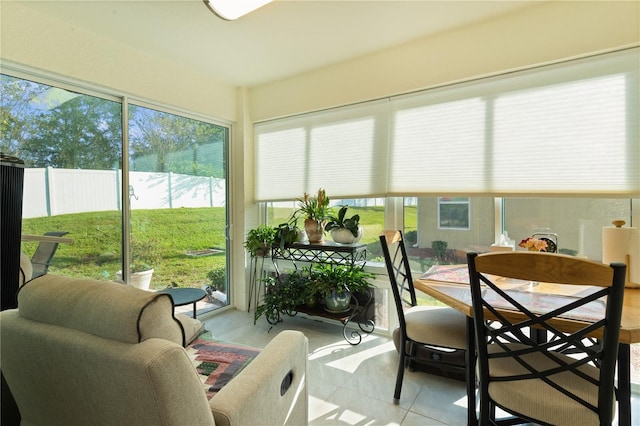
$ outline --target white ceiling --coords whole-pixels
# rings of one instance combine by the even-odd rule
[[[69,1],[47,0],[42,1],[26,0],[23,4],[67,22],[72,25],[124,44],[150,55],[167,58],[223,82],[238,86],[253,86],[347,60],[432,34],[504,14],[529,6],[536,1],[505,0],[501,1],[365,0],[277,0],[236,21],[225,21],[213,14],[201,0],[77,0]]]

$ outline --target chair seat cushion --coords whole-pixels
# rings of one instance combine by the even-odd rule
[[[437,346],[466,350],[467,346],[466,329],[466,316],[452,308],[440,307],[414,306],[405,311],[405,318],[407,333],[407,337],[415,341]]]
[[[488,390],[490,396],[497,404],[505,406],[518,413],[552,424],[583,426],[599,424],[598,414],[590,410],[557,390],[540,379],[529,379],[501,382],[490,382]],[[549,377],[557,384],[582,398],[595,406],[598,399],[598,387],[570,372],[564,372]],[[491,358],[489,362],[489,370],[492,377],[507,376],[517,374],[525,374],[529,372],[513,358]],[[538,370],[544,370],[558,365],[542,353],[532,353],[521,356],[523,360]],[[581,371],[594,378],[598,378],[598,369],[590,364],[579,367]],[[503,350],[496,344],[488,346],[489,353],[495,353]],[[568,361],[574,360],[566,355],[554,352],[557,356]],[[527,347],[520,344],[507,345],[514,349]],[[611,421],[615,413],[611,413]],[[543,398],[545,403],[540,403]]]

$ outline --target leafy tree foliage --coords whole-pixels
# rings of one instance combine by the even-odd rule
[[[121,127],[121,108],[119,104],[93,97],[81,95],[63,103],[46,114],[41,115],[39,122],[39,132],[24,142],[24,147],[32,156],[31,160],[36,167],[43,167],[47,165],[61,168],[82,169],[112,169],[120,163],[122,134]]]
[[[121,157],[121,108],[118,103],[86,95],[79,95],[71,92],[2,75],[1,84],[3,96],[0,108],[2,120],[2,151],[21,158],[29,167],[43,167],[101,169],[110,169],[119,164]]]
[[[41,95],[48,87],[24,80],[18,79],[0,74],[0,151],[4,153],[24,159],[26,153],[23,151],[22,146],[23,141],[29,138],[36,130],[35,123],[37,116],[41,114],[41,110],[29,108],[29,101]]]
[[[131,169],[140,171],[171,172],[202,176],[224,177],[224,143],[226,139],[226,128],[195,120],[137,106],[132,105],[130,109],[130,148],[132,165]]]
[[[0,75],[0,87],[2,95],[0,102],[0,151],[21,158],[28,167],[44,167],[94,169],[111,169],[122,166],[122,109],[120,103],[4,75]],[[191,175],[219,177],[224,178],[227,128],[135,105],[129,105],[129,133],[131,170],[159,172],[171,172]]]

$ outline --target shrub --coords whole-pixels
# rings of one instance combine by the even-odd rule
[[[226,294],[226,288],[227,284],[226,279],[226,267],[222,267],[209,271],[207,274],[207,278],[211,281],[211,285],[214,289]]]
[[[431,246],[437,258],[441,260],[444,260],[446,255],[446,251],[448,244],[446,241],[436,240],[431,242]]]
[[[404,239],[407,246],[413,245],[417,243],[417,230],[413,230],[405,233],[404,234]]]

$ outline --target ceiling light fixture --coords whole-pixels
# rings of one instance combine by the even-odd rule
[[[205,4],[210,10],[221,18],[227,20],[234,20],[239,18],[271,2],[273,0],[203,0]]]

